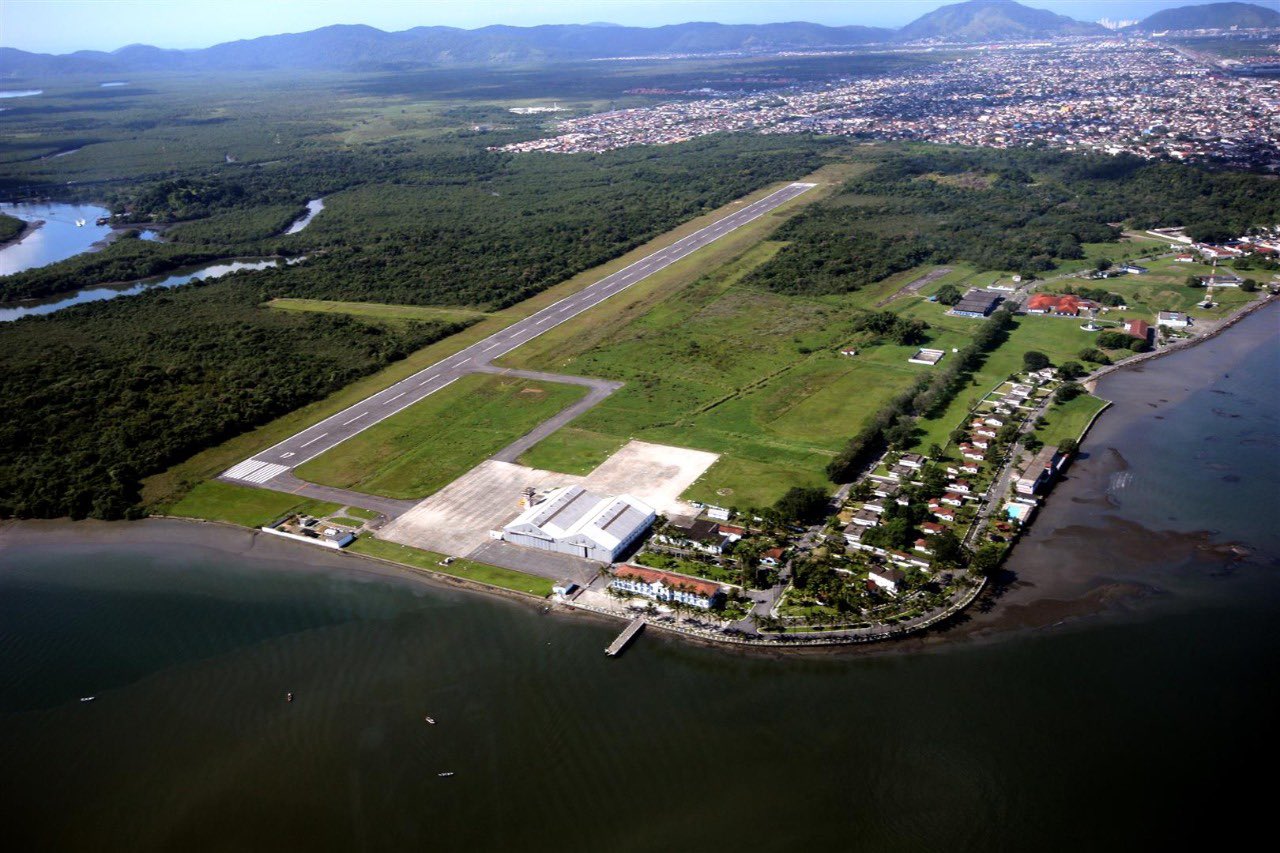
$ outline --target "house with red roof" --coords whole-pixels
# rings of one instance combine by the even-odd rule
[[[1123,327],[1125,332],[1140,340],[1149,341],[1151,333],[1151,328],[1149,324],[1143,320],[1139,319],[1123,320]]]
[[[610,587],[659,601],[680,603],[706,610],[710,610],[723,595],[721,587],[713,582],[668,572],[627,564],[616,570]]]
[[[1080,315],[1082,310],[1095,309],[1099,307],[1098,303],[1071,294],[1057,295],[1039,293],[1034,295],[1028,300],[1025,310],[1029,314],[1037,314],[1075,317]]]

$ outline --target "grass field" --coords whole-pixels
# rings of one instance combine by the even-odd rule
[[[349,551],[386,560],[414,568],[452,576],[544,598],[551,594],[553,582],[549,580],[517,571],[456,558],[449,566],[440,565],[443,555],[376,539],[369,536],[363,536],[347,547]]]
[[[723,456],[684,496],[689,499],[744,508],[769,505],[792,485],[825,486],[824,466],[865,419],[925,368],[906,363],[914,347],[875,346],[852,358],[839,355],[839,347],[859,338],[852,328],[853,309],[902,285],[896,281],[845,297],[805,298],[768,293],[742,285],[743,276],[778,252],[781,244],[766,240],[690,286],[659,291],[610,308],[587,337],[550,341],[524,355],[523,362],[541,368],[622,380],[624,388],[530,451],[521,461],[536,467],[584,474],[630,437],[716,452]]]
[[[688,222],[601,266],[584,272],[510,308],[490,314],[462,332],[420,350],[318,402],[300,408],[253,431],[230,439],[143,481],[142,503],[150,508],[174,503],[195,484],[213,477],[230,466],[363,399],[572,294],[746,205],[776,191],[782,185],[774,184]],[[573,330],[560,328],[511,354],[516,357],[554,335],[569,337],[591,333],[608,313],[643,298],[681,287],[733,257],[771,233],[786,218],[828,193],[838,182],[867,167],[863,164],[832,163],[801,179],[822,184],[676,264],[670,266],[569,324]]]
[[[312,482],[396,498],[418,499],[433,493],[537,425],[585,395],[585,387],[547,383],[490,375],[472,374],[366,430],[296,469],[299,477]]]
[[[371,303],[292,298],[277,298],[264,303],[266,307],[279,310],[324,313],[343,314],[390,322],[423,321],[441,321],[454,322],[478,320],[488,315],[483,312],[463,309]]]
[[[316,501],[289,494],[210,480],[196,486],[180,500],[171,506],[157,508],[158,512],[169,515],[227,522],[250,527],[261,527],[290,512],[302,512],[319,516],[330,515],[342,508],[338,505]]]
[[[1079,439],[1081,434],[1096,414],[1108,405],[1106,401],[1090,395],[1083,395],[1065,403],[1053,403],[1044,415],[1046,425],[1036,430],[1036,436],[1047,446],[1056,446],[1062,441],[1068,439]]]
[[[1199,319],[1220,319],[1257,296],[1235,288],[1216,288],[1213,295],[1216,306],[1211,309],[1197,307],[1206,298],[1206,289],[1202,287],[1190,287],[1186,282],[1189,276],[1211,275],[1212,267],[1205,264],[1176,262],[1171,257],[1143,264],[1149,271],[1141,275],[1130,275],[1094,282],[1081,282],[1086,285],[1100,288],[1119,294],[1125,298],[1129,310],[1120,314],[1139,315],[1154,325],[1154,314],[1159,311],[1181,311]],[[1238,271],[1240,278],[1253,278],[1261,282],[1268,281],[1271,273],[1266,271]],[[1220,269],[1220,274],[1233,271],[1228,269]]]
[[[1081,322],[1073,318],[1023,316],[1017,318],[1006,342],[987,356],[980,369],[973,374],[968,391],[959,393],[939,416],[918,422],[922,431],[914,449],[925,450],[932,444],[946,445],[950,432],[963,424],[965,414],[977,400],[1011,374],[1022,369],[1022,354],[1030,350],[1044,352],[1054,364],[1069,360],[1078,360],[1078,351],[1094,345],[1095,335],[1080,329]],[[925,320],[937,330],[936,344],[941,348],[963,347],[978,320],[946,316],[943,306],[920,299],[913,305],[905,307],[902,313]]]
[[[374,520],[378,518],[380,514],[378,512],[357,507],[350,506],[346,508],[345,513],[354,518],[366,521]]]

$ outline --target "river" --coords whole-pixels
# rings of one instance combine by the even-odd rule
[[[156,288],[172,288],[198,280],[214,279],[231,273],[246,270],[259,270],[278,265],[281,261],[276,258],[267,258],[218,262],[175,273],[142,280],[138,282],[89,288],[66,295],[61,295],[0,307],[0,322],[10,322],[24,317],[48,314],[74,305],[132,295]],[[295,262],[300,259],[289,259],[286,263]]]
[[[41,223],[36,229],[30,230],[19,240],[0,247],[0,275],[8,275],[57,262],[79,254],[96,250],[106,245],[114,230],[110,225],[97,225],[95,221],[111,212],[104,207],[86,204],[47,203],[0,203],[0,212],[19,218],[29,223]],[[158,240],[160,235],[152,230],[144,230],[140,232],[141,239]],[[58,157],[74,153],[78,148],[52,155]]]
[[[307,212],[301,217],[292,223],[284,233],[289,235],[298,233],[305,229],[312,221],[325,207],[323,198],[308,201],[306,206]]]
[[[132,523],[23,523],[0,528],[0,761],[5,769],[6,835],[17,849],[386,849],[634,851],[700,849],[1032,850],[1147,849],[1187,840],[1194,826],[1212,826],[1218,846],[1241,847],[1266,816],[1269,790],[1241,768],[1269,770],[1280,646],[1280,549],[1272,519],[1280,435],[1278,306],[1270,306],[1216,340],[1105,380],[1099,392],[1116,400],[1009,564],[1000,595],[948,630],[919,640],[867,649],[766,656],[695,646],[650,632],[616,660],[601,653],[620,625],[455,589],[363,561],[229,528],[161,520]]]

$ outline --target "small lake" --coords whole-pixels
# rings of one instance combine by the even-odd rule
[[[48,314],[74,305],[138,294],[151,289],[175,287],[198,280],[212,279],[243,270],[259,270],[278,265],[278,258],[225,261],[128,284],[91,288],[42,300],[36,300],[9,307],[0,307],[0,322],[11,322],[23,317]],[[289,263],[301,259],[290,259]]]
[[[97,218],[109,215],[110,211],[102,207],[85,204],[45,203],[0,203],[0,212],[31,222],[45,223],[28,234],[19,242],[0,248],[0,275],[7,275],[50,264],[93,249],[97,243],[106,239],[113,231],[109,225],[95,225]],[[77,221],[84,221],[84,226],[77,226]]]
[[[324,201],[322,198],[309,201],[307,204],[307,212],[304,216],[292,223],[284,233],[287,234],[294,234],[300,232],[308,226],[314,218],[319,213],[324,209]]]
[[[32,90],[0,90],[0,99],[7,98],[16,98],[34,96],[42,94],[43,90],[36,89]]]

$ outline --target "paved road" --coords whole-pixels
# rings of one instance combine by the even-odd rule
[[[580,400],[539,425],[489,458],[504,462],[517,463],[520,456],[539,442],[569,423],[583,413],[596,405],[621,387],[623,383],[587,377],[580,377],[532,371],[499,368],[495,366],[481,368],[482,372],[519,377],[539,381],[581,385],[590,389],[589,393]]]
[[[379,422],[459,380],[462,376],[489,368],[492,361],[591,308],[812,188],[815,184],[793,183],[728,215],[666,247],[655,252],[467,348],[322,421],[226,470],[219,479],[279,490],[277,478]]]

